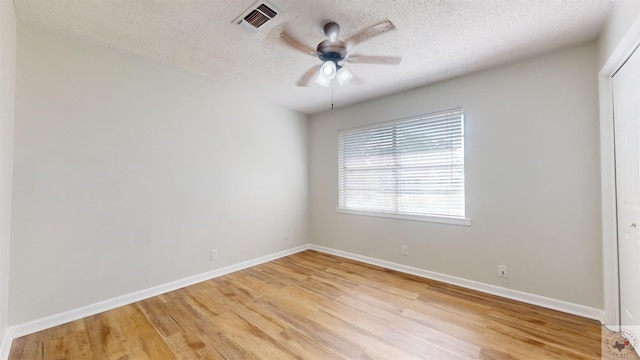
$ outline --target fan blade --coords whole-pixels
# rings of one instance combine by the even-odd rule
[[[298,86],[308,86],[308,84],[313,77],[319,70],[321,66],[322,65],[316,65],[311,68],[306,72],[302,75],[296,84]]]
[[[309,55],[315,56],[316,54],[316,50],[308,46],[303,44],[288,33],[284,30],[280,33],[280,38],[287,44],[291,47],[295,49],[305,53]]]
[[[397,65],[401,63],[402,57],[396,56],[379,56],[357,55],[352,55],[345,60],[351,63],[366,64],[371,64],[392,65]]]
[[[362,30],[356,34],[347,39],[345,42],[350,45],[354,45],[360,43],[373,37],[395,29],[395,25],[389,20],[382,21],[384,22],[373,25]]]

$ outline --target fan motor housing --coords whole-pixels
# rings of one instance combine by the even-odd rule
[[[326,40],[317,45],[317,50],[318,58],[323,61],[329,61],[338,62],[344,60],[347,54],[346,44],[340,40],[332,41]]]

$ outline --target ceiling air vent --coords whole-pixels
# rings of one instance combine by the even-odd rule
[[[239,25],[245,25],[256,30],[261,28],[270,22],[279,14],[279,10],[271,4],[265,1],[259,1],[252,6],[246,11],[237,18],[234,22]],[[273,26],[265,26],[270,28]]]

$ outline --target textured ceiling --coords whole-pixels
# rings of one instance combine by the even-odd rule
[[[318,59],[289,48],[278,36],[284,27],[300,40],[313,48],[325,38],[321,27],[330,19],[342,25],[341,38],[345,38],[372,24],[388,19],[394,23],[397,29],[372,38],[355,46],[349,53],[371,55],[398,55],[404,58],[399,66],[382,65],[346,64],[348,68],[365,82],[353,81],[341,87],[334,83],[333,92],[336,106],[345,105],[465,74],[592,39],[598,35],[613,3],[609,0],[392,0],[270,0],[281,11],[271,29],[251,31],[233,21],[256,1],[249,0],[14,0],[17,16],[21,21],[46,29],[97,43],[210,79],[220,85],[242,90],[302,112],[311,114],[331,109],[332,90],[312,83],[308,88],[294,85],[308,69],[320,63]]]

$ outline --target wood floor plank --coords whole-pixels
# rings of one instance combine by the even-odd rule
[[[344,360],[349,358],[341,356],[330,348],[326,347],[320,342],[316,341],[307,335],[293,328],[288,328],[279,334],[277,340],[297,354],[299,354],[302,359],[309,360]]]
[[[118,328],[111,321],[107,314],[103,313],[88,317],[84,319],[92,351],[96,358],[100,360],[113,360],[120,359],[127,356],[128,352],[124,344],[126,340]]]
[[[257,304],[298,331],[307,335],[315,341],[346,359],[355,359],[360,358],[363,353],[363,347],[342,336],[336,333],[337,329],[332,329],[322,324],[315,321],[316,311],[310,312],[300,304],[291,303],[284,300],[289,297],[286,295],[270,298],[264,298],[259,300]]]
[[[11,359],[19,359],[40,360],[44,359],[44,342],[39,339],[35,339],[27,337],[21,337],[13,341],[12,346],[9,357]]]
[[[330,301],[322,301],[331,299],[323,297],[322,293],[316,294],[300,288],[290,288],[287,297],[290,301],[300,305],[303,313],[313,313],[313,319],[316,323],[320,324],[329,329],[335,336],[353,341],[358,344],[368,344],[363,348],[366,357],[373,358],[389,359],[394,353],[396,357],[404,359],[421,358],[415,354],[406,351],[406,349],[389,344],[382,335],[388,327],[387,323],[378,328],[371,326],[372,322],[366,322],[362,316],[358,316],[358,322],[350,322],[343,319],[353,318],[345,311],[340,311],[335,304],[332,306]]]
[[[595,321],[390,270],[314,251],[306,251],[155,297],[16,339],[10,351],[10,360],[68,360],[261,359],[344,360],[349,359],[517,360],[544,359],[616,359],[620,355],[603,350],[603,342],[610,334]],[[627,360],[640,360],[628,355]]]
[[[388,311],[372,305],[366,301],[358,301],[353,299],[343,298],[339,302],[346,304],[346,309],[352,309],[357,313],[349,316],[352,318],[357,318],[361,323],[365,319],[371,319],[366,324],[367,327],[376,329],[386,341],[396,344],[396,346],[406,349],[411,349],[418,354],[423,354],[426,348],[430,348],[429,352],[435,352],[434,348],[441,349],[443,353],[451,354],[450,349],[455,349],[455,354],[460,358],[473,358],[473,354],[477,354],[480,347],[457,337],[438,330],[428,325],[417,322],[408,317],[403,313],[398,313],[394,311]],[[413,334],[420,334],[417,337]]]
[[[185,339],[186,343],[199,354],[209,354],[208,359],[231,359],[235,358],[242,359],[249,358],[246,350],[239,346],[229,335],[224,333],[217,324],[211,320],[223,312],[220,312],[215,315],[206,308],[201,306],[201,302],[196,302],[191,298],[179,292],[172,292],[170,295],[173,306],[171,311],[175,318],[183,329],[182,335]]]

